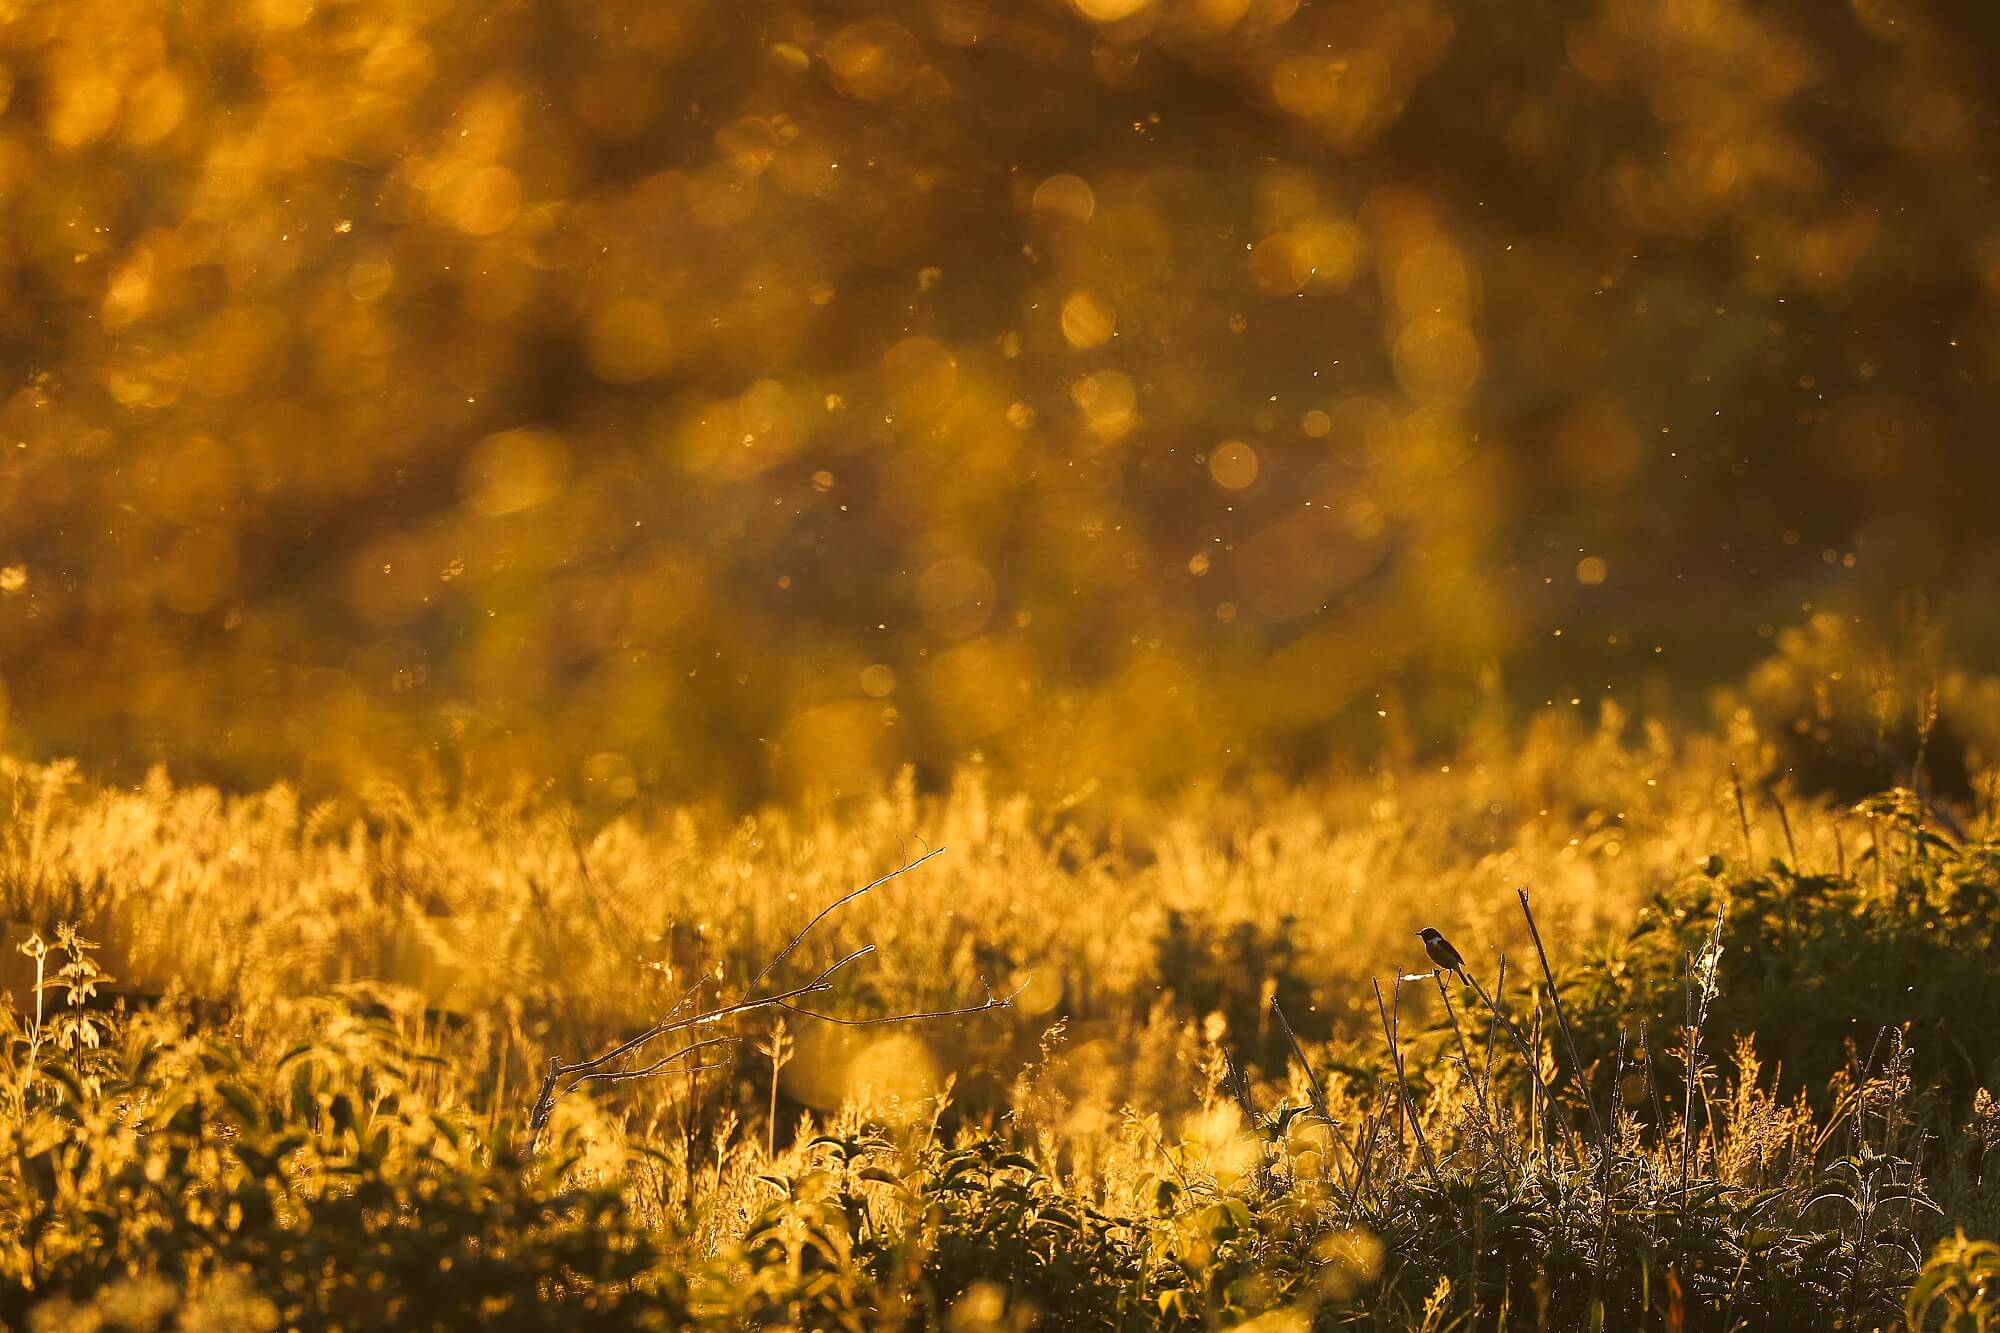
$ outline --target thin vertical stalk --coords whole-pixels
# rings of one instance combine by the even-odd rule
[[[1874,860],[1876,887],[1878,896],[1886,891],[1886,856],[1881,835],[1879,817],[1870,813],[1869,819],[1870,837],[1870,850]]]
[[[1786,846],[1790,866],[1795,875],[1803,873],[1787,810],[1782,798],[1773,790],[1771,797],[1778,816]]]
[[[1383,999],[1378,981],[1371,979],[1384,1034],[1396,1071],[1399,1092],[1407,1121],[1418,1145],[1434,1187],[1443,1189],[1436,1159],[1419,1120],[1409,1088],[1398,1039],[1398,1024],[1392,1020]],[[1394,987],[1399,993],[1400,977]]]
[[[1714,992],[1714,969],[1719,965],[1720,937],[1724,919],[1724,907],[1718,903],[1716,918],[1701,958],[1688,957],[1685,985],[1683,1044],[1684,1092],[1682,1186],[1684,1195],[1691,1187],[1693,1166],[1698,1147],[1692,1115],[1696,1087],[1699,1085],[1708,1120],[1712,1128],[1713,1119],[1699,1053],[1702,1030],[1705,1025],[1708,1003]]]
[[[1746,873],[1754,869],[1755,861],[1754,845],[1744,792],[1736,763],[1731,761],[1730,774],[1741,835],[1744,842]]]
[[[1592,1265],[1592,1282],[1591,1309],[1597,1310],[1601,1301],[1603,1277],[1610,1265],[1607,1255],[1612,1218],[1611,1169],[1612,1155],[1607,1144],[1601,1148],[1599,1168],[1600,1212],[1600,1227],[1595,1261]],[[1621,1089],[1628,1035],[1621,1024],[1613,1085],[1611,1117],[1615,1129],[1621,1097]]]
[[[690,1062],[685,1071],[687,1094],[683,1109],[683,1170],[686,1193],[685,1205],[688,1222],[693,1223],[697,1220],[696,1161],[696,1146],[698,1141],[699,1075],[696,1065]]]
[[[1367,1132],[1363,1140],[1358,1167],[1357,1192],[1365,1196],[1371,1183],[1375,1143],[1382,1124],[1389,1116],[1370,1111],[1367,1116]],[[1371,1090],[1371,1103],[1379,1101],[1379,1084]]]
[[[1642,1027],[1640,1052],[1648,1096],[1653,1108],[1657,1130],[1663,1144],[1667,1129],[1664,1108],[1653,1066],[1653,1043],[1650,1026]]]
[[[1458,1048],[1461,1068],[1472,1087],[1479,1112],[1482,1132],[1500,1163],[1503,1180],[1508,1170],[1504,1144],[1496,1132],[1487,1099],[1486,1090],[1471,1066],[1469,1050],[1443,978],[1442,969],[1432,972]]]
[[[1661,1153],[1665,1155],[1668,1132],[1664,1109],[1653,1065],[1653,1040],[1649,1024],[1642,1024],[1641,1035],[1642,1041],[1641,1054],[1647,1091],[1655,1118],[1657,1140]],[[1649,1238],[1654,1244],[1658,1244],[1658,1223],[1656,1217],[1649,1217],[1646,1224]],[[1655,1175],[1655,1170],[1649,1166],[1648,1175]]]
[[[1245,1124],[1254,1132],[1262,1128],[1264,1122],[1257,1110],[1247,1079],[1225,1048],[1220,1052],[1224,1067],[1223,1085],[1245,1118]],[[1274,1144],[1259,1134],[1260,1162],[1257,1177],[1261,1187],[1271,1184]],[[932,1123],[933,1134],[936,1126],[935,1118]]]
[[[1323,1088],[1294,1031],[1274,996],[1270,1005],[1286,1038],[1292,1055],[1297,1061],[1306,1077],[1309,1097],[1314,1111],[1325,1127],[1329,1135],[1351,1159],[1354,1155],[1339,1124],[1333,1119]],[[1337,1155],[1334,1160],[1351,1205],[1357,1197],[1355,1179]],[[1355,1165],[1358,1172],[1358,1160]]]
[[[1545,1162],[1549,1159],[1547,1119],[1553,1112],[1553,1106],[1540,1072],[1540,1054],[1543,1038],[1543,1012],[1538,998],[1532,1016],[1532,1049],[1525,1052],[1531,1076],[1530,1103],[1530,1146]],[[1536,1148],[1536,1138],[1538,1129],[1541,1140],[1540,1147]],[[1538,1110],[1540,1123],[1536,1123]]]
[[[1928,690],[1919,698],[1917,714],[1917,741],[1912,766],[1910,787],[1920,801],[1928,803],[1927,760],[1930,737],[1938,716],[1938,687],[1934,678]]]
[[[1528,1074],[1535,1088],[1548,1102],[1543,1130],[1546,1136],[1548,1122],[1552,1122],[1561,1133],[1572,1154],[1579,1156],[1571,1128],[1565,1119],[1555,1114],[1556,1099],[1540,1067],[1541,1019],[1538,1003],[1532,1042],[1507,1017],[1494,996],[1488,994],[1475,975],[1467,972],[1467,980],[1495,1020],[1502,1025],[1522,1052]],[[1501,977],[1504,982],[1504,956]],[[1531,1121],[1534,1102],[1531,1097]]]
[[[1489,1023],[1485,1046],[1482,1080],[1486,1088],[1490,1091],[1493,1059],[1498,1029],[1497,1025]],[[1504,994],[1506,966],[1504,952],[1499,957],[1499,972],[1495,988],[1496,994]]]
[[[1605,1130],[1589,1088],[1585,1070],[1569,1024],[1563,1010],[1550,963],[1531,910],[1528,890],[1524,887],[1517,892],[1529,931],[1547,981],[1551,1006],[1564,1037],[1580,1093],[1601,1147],[1605,1144]]]
[[[1690,956],[1684,984],[1683,1066],[1684,1074],[1684,1100],[1682,1130],[1682,1197],[1691,1189],[1694,1148],[1694,1124],[1692,1115],[1699,1054],[1699,1029],[1695,1020],[1694,979],[1694,961]]]

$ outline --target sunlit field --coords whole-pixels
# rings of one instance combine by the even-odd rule
[[[22,1333],[250,1333],[468,1329],[1500,1333],[2000,1333],[2000,208],[2000,8],[1954,0],[0,0],[0,1329]]]
[[[1731,757],[1770,754],[1769,741],[1643,735],[1613,711],[1551,722],[1443,768],[1391,767],[1308,783],[1088,808],[1004,795],[977,769],[932,796],[899,785],[837,803],[729,815],[692,807],[595,823],[531,790],[475,801],[390,787],[308,805],[286,786],[231,797],[157,776],[133,789],[94,788],[69,767],[8,766],[4,880],[16,979],[43,978],[36,1004],[9,1017],[3,1316],[31,1328],[540,1326],[1071,1327],[1884,1327],[1944,1312],[1968,1329],[1992,1307],[1995,1227],[2000,995],[1992,985],[2000,845],[1986,796],[1940,822],[1909,789],[1850,805],[1742,784]],[[1464,953],[1470,985],[1430,968],[1415,924],[1443,922]]]

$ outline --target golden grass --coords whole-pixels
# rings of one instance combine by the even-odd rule
[[[456,1017],[515,1015],[527,1041],[567,1042],[566,1059],[647,1024],[701,975],[727,990],[742,985],[817,908],[928,846],[947,854],[845,909],[817,933],[827,959],[865,942],[878,946],[864,988],[834,1002],[857,1014],[948,1007],[1024,986],[1015,1012],[981,1024],[940,1024],[919,1034],[943,1069],[994,1051],[996,1028],[1031,1039],[1057,1017],[1129,1030],[1156,1003],[1155,944],[1171,911],[1223,928],[1242,921],[1289,938],[1316,1004],[1358,1023],[1369,1015],[1365,978],[1424,966],[1415,928],[1442,924],[1478,969],[1490,973],[1496,949],[1524,950],[1512,890],[1529,884],[1554,948],[1567,955],[1625,933],[1641,900],[1710,849],[1739,843],[1723,747],[1647,729],[1636,746],[1610,708],[1593,728],[1550,719],[1519,744],[1477,746],[1447,767],[1368,770],[1296,787],[1260,782],[1151,803],[1100,793],[1073,804],[998,793],[978,770],[963,772],[947,794],[917,794],[909,780],[865,798],[738,817],[699,807],[631,813],[594,826],[531,791],[452,799],[390,787],[308,806],[284,785],[242,797],[173,784],[160,772],[133,791],[91,786],[70,766],[0,765],[0,906],[17,931],[71,919],[104,943],[105,966],[129,991],[177,992],[255,1016],[284,1001],[362,982]],[[1801,816],[1802,856],[1831,861],[1828,824]]]
[[[1067,1300],[1146,1299],[1164,1323],[1355,1298],[1386,1329],[1473,1308],[1412,1238],[1474,1209],[1527,1206],[1564,1237],[1523,1262],[1589,1249],[1596,1281],[1624,1283],[1671,1222],[1686,1262],[1725,1263],[1736,1198],[1780,1187],[1792,1212],[1755,1299],[1811,1308],[1809,1246],[1844,1204],[1807,1201],[1843,1183],[1841,1152],[1897,1152],[1890,1182],[1922,1199],[1923,1140],[1911,1140],[1907,1051],[1837,1074],[1822,1108],[1760,1065],[1758,1048],[1719,1041],[1692,1120],[1632,1064],[1611,1068],[1621,1032],[1672,1043],[1680,943],[1627,940],[1656,894],[1731,893],[1753,913],[1824,901],[1813,875],[1860,860],[1899,815],[1866,816],[1736,779],[1771,771],[1771,753],[1754,735],[1676,737],[1605,709],[1593,724],[1553,714],[1514,740],[1478,736],[1447,765],[1388,764],[1293,786],[1255,780],[1151,802],[1102,791],[1056,796],[1004,792],[974,767],[943,793],[919,793],[912,778],[864,797],[735,815],[710,807],[643,810],[597,821],[532,789],[451,796],[388,786],[307,806],[286,786],[237,797],[155,776],[131,791],[89,784],[71,766],[0,762],[0,896],[10,940],[77,922],[131,1008],[162,1007],[104,1030],[165,1033],[183,1082],[338,1154],[389,1134],[391,1157],[356,1159],[387,1182],[423,1180],[444,1159],[479,1198],[532,1197],[544,1168],[511,1166],[548,1060],[581,1061],[658,1022],[695,986],[703,1006],[736,1000],[823,906],[932,847],[947,850],[832,914],[769,981],[795,987],[861,946],[873,946],[814,1007],[856,1019],[1014,998],[1009,1008],[939,1021],[856,1028],[761,1012],[719,1067],[563,1094],[544,1137],[560,1183],[610,1190],[669,1272],[690,1275],[689,1311],[727,1324],[790,1279],[816,1226],[838,1247],[882,1243],[930,1276],[836,1255],[838,1282],[813,1301],[985,1299],[979,1246],[996,1218],[1102,1210],[1102,1232],[1044,1257],[1095,1266]],[[1512,965],[1505,1001],[1525,1027],[1540,976],[1515,893],[1523,885],[1575,1006],[1603,1101],[1585,1115],[1557,1027],[1542,1029],[1536,1062],[1558,1084],[1575,1138],[1554,1141],[1504,1036],[1492,1084],[1445,1022],[1415,928],[1441,925],[1490,986],[1501,950]],[[1893,869],[1838,882],[1884,915],[1985,884],[1983,843],[1952,850],[1951,869],[1922,872],[1912,823],[1886,843]],[[1848,1296],[1888,1310],[1917,1270],[1875,1244],[1866,1219],[1842,1240]],[[1345,1146],[1317,1118],[1264,1120],[1314,1094],[1275,1031],[1270,999],[1284,995]],[[1980,1226],[1994,1205],[1983,1177],[1959,1163],[1936,1181],[1953,1221]],[[31,1051],[13,1102],[49,1123],[62,1093]],[[101,1139],[126,1154],[165,1150],[122,1130],[122,1093],[99,1108]],[[1247,1263],[1247,1306],[1197,1288]],[[329,1109],[337,1095],[366,1108],[367,1133],[350,1141]],[[83,1090],[116,1082],[105,1057],[71,1053]],[[1879,1213],[1907,1247],[1923,1235],[1913,1202]],[[311,1052],[319,1101],[299,1112],[297,1051]],[[1396,999],[1398,1038],[1385,1047],[1372,980]],[[217,1189],[232,1176],[219,1156],[188,1188]],[[1342,1176],[1358,1154],[1376,1174],[1359,1193]],[[948,1173],[981,1171],[976,1195],[950,1194]],[[18,1010],[31,1006],[19,961],[6,979]],[[1486,1019],[1469,998],[1462,1013],[1477,1051]],[[1665,1079],[1679,1057],[1657,1048],[1646,1057]],[[1224,1062],[1233,1055],[1251,1076],[1238,1094]]]

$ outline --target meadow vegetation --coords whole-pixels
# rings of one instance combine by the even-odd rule
[[[2000,849],[1990,800],[1935,805],[1909,788],[1855,803],[1764,782],[1780,753],[1745,714],[1730,734],[1676,737],[1605,710],[1594,723],[1551,715],[1522,741],[1476,740],[1448,765],[1384,765],[1299,786],[1245,784],[1159,803],[1004,795],[975,767],[937,795],[905,782],[865,798],[734,815],[688,807],[594,824],[531,787],[486,797],[390,787],[308,805],[285,786],[237,798],[155,777],[133,790],[90,785],[70,766],[9,763],[0,777],[10,1004],[0,1082],[0,1320],[29,1330],[313,1327],[1322,1328],[1992,1328],[1999,1303],[2000,994],[1989,984]],[[1432,976],[1412,931],[1439,923],[1465,951],[1475,985]],[[793,998],[668,1031],[612,1061],[544,1079],[675,1021],[789,991]],[[931,849],[940,853],[816,921],[820,909]]]

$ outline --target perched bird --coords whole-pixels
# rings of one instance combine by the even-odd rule
[[[1464,970],[1464,961],[1453,945],[1435,928],[1427,927],[1415,933],[1423,940],[1427,954],[1437,968],[1455,973],[1462,983],[1470,984]]]

